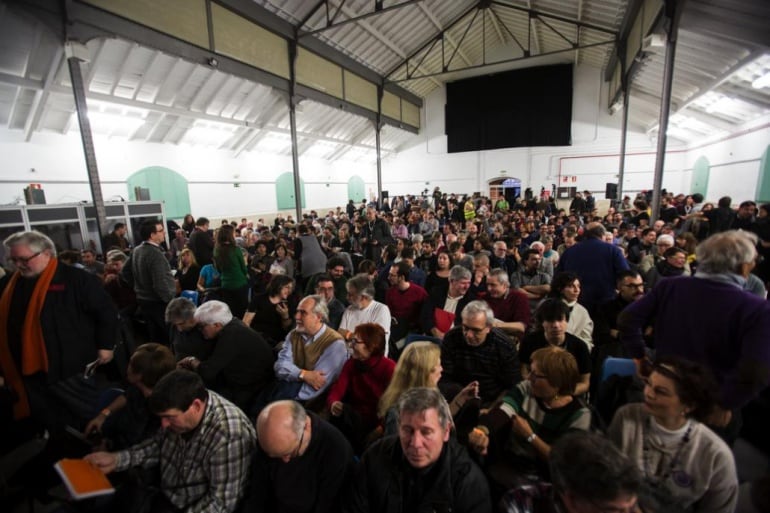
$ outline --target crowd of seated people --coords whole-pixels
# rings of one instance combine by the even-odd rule
[[[728,197],[711,209],[700,195],[666,195],[656,222],[651,224],[648,198],[641,195],[599,216],[590,193],[563,211],[547,198],[509,202],[439,193],[430,198],[396,197],[388,204],[350,204],[319,216],[314,210],[297,220],[279,215],[274,222],[226,222],[212,230],[208,219],[186,216],[167,248],[164,223],[151,219],[141,225],[135,246],[125,241],[125,227],[117,226],[107,239],[103,266],[93,249],[68,254],[68,280],[79,280],[103,294],[88,301],[102,303],[100,341],[91,336],[75,364],[58,365],[69,357],[45,335],[54,321],[26,313],[24,305],[45,312],[47,299],[37,281],[57,292],[56,251],[45,235],[6,239],[7,273],[0,284],[0,385],[11,392],[0,396],[11,425],[50,429],[57,423],[40,411],[52,398],[39,393],[42,379],[52,388],[75,375],[70,369],[95,356],[101,369],[119,367],[108,378],[124,392],[94,403],[86,415],[70,410],[66,423],[99,442],[89,460],[107,473],[160,464],[159,495],[147,498],[147,511],[422,511],[553,511],[531,508],[545,493],[559,511],[598,511],[572,508],[577,497],[565,495],[564,469],[554,469],[552,455],[564,437],[602,433],[621,451],[612,465],[633,467],[639,475],[607,500],[632,503],[628,511],[681,511],[734,511],[738,502],[738,479],[731,447],[744,422],[740,409],[767,391],[770,374],[770,318],[767,298],[770,206],[743,202],[735,212]],[[695,322],[730,324],[730,333],[713,331],[708,346],[672,344],[653,305],[675,300]],[[633,358],[643,403],[626,404],[616,389],[607,427],[597,415],[595,402],[608,388],[626,385],[600,376],[607,357]],[[679,295],[676,280],[715,283],[742,297],[743,316],[711,307],[708,295]],[[132,354],[123,369],[106,351],[117,343]],[[125,507],[116,501],[88,506],[98,511]],[[95,316],[90,305],[78,305],[78,316]],[[18,409],[19,396],[30,404]]]

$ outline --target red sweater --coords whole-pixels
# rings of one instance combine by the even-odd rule
[[[346,362],[337,381],[331,386],[327,399],[327,405],[331,406],[335,401],[340,401],[352,407],[354,411],[360,414],[364,423],[368,428],[377,425],[377,407],[379,399],[389,384],[396,365],[394,361],[384,356],[378,356],[362,361],[350,359]]]

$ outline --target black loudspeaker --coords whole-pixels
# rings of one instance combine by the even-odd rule
[[[382,200],[384,201],[389,199],[389,193],[387,190],[383,190],[382,193]]]
[[[606,183],[606,187],[605,194],[606,199],[614,200],[618,199],[617,196],[617,189],[618,187],[616,183]]]

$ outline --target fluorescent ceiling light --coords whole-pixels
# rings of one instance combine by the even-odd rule
[[[719,113],[730,114],[735,115],[735,111],[737,107],[737,104],[735,100],[731,98],[726,96],[722,96],[721,98],[706,107],[706,112],[711,113]]]
[[[233,136],[233,131],[228,128],[221,128],[203,125],[195,125],[187,131],[184,138],[188,143],[195,144],[220,146]]]
[[[274,153],[278,153],[290,149],[291,145],[290,138],[274,135],[270,135],[264,137],[257,145],[258,150]]]
[[[757,89],[761,89],[770,86],[770,70],[763,75],[755,79],[751,84],[753,88]]]

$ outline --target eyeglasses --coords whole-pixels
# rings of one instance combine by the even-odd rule
[[[352,337],[352,338],[348,340],[349,345],[363,344],[366,343],[362,340],[356,337]]]
[[[636,289],[640,288],[644,288],[644,284],[642,283],[633,283],[629,284],[624,284],[621,286],[628,288],[632,288]]]
[[[465,332],[471,332],[475,334],[479,334],[486,329],[486,326],[481,328],[471,327],[464,324],[462,324],[462,331]]]
[[[546,379],[547,381],[547,375],[535,373],[536,372],[530,372],[528,379],[531,381],[535,381],[538,379]]]
[[[21,264],[25,265],[29,264],[29,262],[37,257],[41,254],[42,254],[42,251],[39,251],[30,256],[26,257],[9,257],[9,261],[15,264]]]

